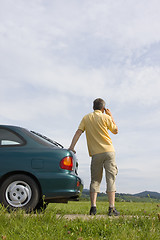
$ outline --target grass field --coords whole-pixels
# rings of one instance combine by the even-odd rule
[[[117,203],[116,206],[121,215],[120,217],[109,217],[97,219],[96,217],[92,217],[88,220],[81,219],[67,220],[65,217],[66,214],[88,214],[90,207],[90,202],[70,202],[67,204],[50,204],[44,213],[38,214],[26,214],[22,211],[8,214],[4,208],[0,207],[0,238],[8,240],[11,239],[17,240],[22,239],[26,240],[30,239],[43,240],[73,239],[78,240],[105,239],[124,240],[129,239],[134,240],[143,239],[160,240],[160,221],[157,214],[160,212],[160,207],[159,203]],[[98,215],[103,215],[107,214],[108,207],[108,203],[102,202],[98,202],[97,205]]]

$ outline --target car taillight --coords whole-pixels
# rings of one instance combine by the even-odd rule
[[[63,158],[60,163],[60,167],[63,169],[69,170],[72,171],[73,169],[73,158],[69,156],[68,156],[64,158]]]
[[[77,187],[81,186],[80,185],[80,181],[78,179],[77,181]]]

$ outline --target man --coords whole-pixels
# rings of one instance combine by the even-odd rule
[[[116,189],[115,184],[115,180],[118,170],[115,161],[115,151],[113,146],[112,141],[108,133],[108,129],[114,134],[118,134],[118,128],[115,123],[112,115],[110,110],[105,108],[105,101],[100,98],[94,100],[93,105],[94,112],[88,114],[84,116],[73,138],[69,149],[75,152],[74,148],[81,134],[85,131],[86,135],[87,142],[89,154],[92,158],[91,165],[91,176],[90,193],[91,207],[90,211],[90,215],[96,215],[96,205],[97,193],[100,192],[100,185],[102,178],[103,170],[103,166],[106,174],[106,179],[107,189],[106,191],[108,195],[109,205],[109,213],[108,211],[109,216],[114,215],[116,216],[119,215],[115,207],[115,193]]]

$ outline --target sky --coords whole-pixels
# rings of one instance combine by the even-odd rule
[[[159,145],[160,129],[160,30],[160,0],[119,0],[115,1],[109,0],[33,0],[0,0],[0,114],[0,123],[19,126],[39,132],[61,143],[67,149],[83,116],[93,111],[92,107],[94,98],[102,97],[106,102],[106,107],[110,109],[120,132],[116,135],[110,133],[116,152],[116,160],[119,171],[116,182],[118,193],[137,193],[146,190],[160,192],[160,176],[159,172],[160,166],[160,149]],[[84,188],[89,188],[90,180],[90,159],[87,148],[85,134],[83,134],[75,147],[79,164],[79,174],[84,182]],[[101,191],[105,193],[105,175],[101,185]]]

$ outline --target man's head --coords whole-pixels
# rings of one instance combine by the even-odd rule
[[[104,110],[105,106],[105,101],[103,99],[99,98],[98,98],[94,100],[93,105],[93,109],[96,110]]]

